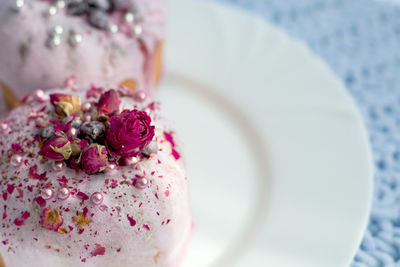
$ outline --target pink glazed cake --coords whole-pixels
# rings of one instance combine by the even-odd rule
[[[107,90],[93,86],[88,90],[65,88],[36,93],[26,97],[23,105],[11,111],[0,124],[0,211],[1,221],[0,252],[6,266],[33,266],[148,267],[156,266],[175,267],[179,265],[192,230],[192,223],[189,205],[188,184],[180,144],[169,121],[161,114],[159,104],[153,101],[142,92],[134,93],[129,89]]]
[[[86,87],[90,86],[91,81],[97,81],[99,86],[115,87],[121,84],[129,88],[150,92],[159,81],[162,71],[162,54],[165,20],[165,0],[0,0],[0,7],[0,86],[8,101],[21,98],[32,90],[54,88],[58,86],[68,77],[74,76],[78,84]],[[12,107],[13,103],[5,103],[0,99],[0,116],[6,109],[7,105]]]

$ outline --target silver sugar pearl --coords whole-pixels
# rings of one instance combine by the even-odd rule
[[[124,19],[127,23],[132,23],[135,19],[135,17],[133,13],[129,12],[127,12],[126,14],[125,12]]]
[[[55,26],[52,30],[52,34],[55,35],[62,35],[64,31],[63,27],[60,25]]]
[[[24,0],[16,0],[12,8],[13,11],[18,12],[23,8],[25,4]]]
[[[118,32],[119,30],[119,29],[118,25],[114,24],[110,24],[108,28],[108,30],[109,32],[114,34]]]
[[[71,33],[69,37],[69,44],[74,47],[80,44],[83,40],[83,36],[81,34],[77,33]]]
[[[50,6],[47,11],[48,13],[48,15],[52,16],[56,15],[57,11],[57,7],[55,6]]]
[[[63,0],[57,0],[56,3],[56,7],[60,9],[62,9],[66,7],[66,2]]]
[[[143,29],[141,25],[135,25],[133,29],[133,34],[134,32],[135,36],[141,36],[143,32]]]
[[[55,36],[50,36],[48,40],[47,41],[47,46],[52,49],[53,48],[54,48],[60,45],[62,41],[60,35],[53,35]]]

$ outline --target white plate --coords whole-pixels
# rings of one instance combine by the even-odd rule
[[[302,44],[291,39],[279,30],[259,19],[216,4],[184,0],[170,0],[169,5],[169,19],[167,53],[167,78],[159,93],[164,107],[174,119],[185,146],[196,228],[183,267],[210,266],[336,266],[347,266],[359,245],[368,219],[372,193],[372,161],[366,133],[360,116],[342,84],[325,65]]]

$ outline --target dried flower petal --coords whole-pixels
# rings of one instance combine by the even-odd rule
[[[76,222],[80,230],[84,229],[91,221],[87,215],[88,214],[80,213],[76,216],[72,217],[73,222]]]
[[[95,250],[92,251],[91,254],[92,257],[100,255],[104,255],[105,253],[105,247],[103,247],[99,244],[96,244],[96,246]]]
[[[67,234],[68,232],[66,228],[64,227],[59,227],[57,231],[62,234]]]

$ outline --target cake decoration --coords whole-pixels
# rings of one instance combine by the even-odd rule
[[[175,266],[180,259],[192,227],[187,189],[187,180],[182,157],[176,157],[180,148],[173,131],[160,112],[160,106],[150,98],[123,88],[107,90],[101,87],[92,86],[89,90],[77,89],[41,91],[34,92],[24,99],[24,105],[12,111],[0,126],[0,208],[1,219],[0,252],[7,266],[25,266],[32,262],[46,266],[127,266]]]
[[[80,165],[81,169],[88,174],[96,174],[104,171],[111,162],[118,163],[122,165],[131,165],[139,162],[137,157],[141,152],[145,157],[157,152],[157,145],[152,140],[154,136],[154,128],[151,124],[151,118],[146,112],[135,109],[119,112],[120,101],[119,94],[116,90],[109,90],[101,95],[99,101],[92,104],[85,103],[85,112],[83,112],[80,97],[66,94],[50,94],[50,100],[55,112],[58,116],[49,121],[53,124],[40,128],[39,132],[41,147],[39,154],[45,158],[54,161],[53,170],[60,172],[68,165],[74,168]],[[22,163],[22,158],[18,155],[14,155],[13,163],[17,166]],[[86,112],[92,114],[85,118],[86,122],[82,123],[82,118]],[[139,92],[140,96],[140,101],[144,101],[143,93]]]
[[[66,77],[74,76],[79,84],[84,87],[89,87],[93,80],[97,80],[100,86],[107,87],[121,85],[136,91],[144,91],[151,96],[155,86],[159,83],[163,68],[163,42],[165,31],[165,0],[57,0],[6,0],[0,2],[0,58],[5,59],[0,62],[0,87],[5,98],[0,107],[0,114],[17,106],[21,98],[36,89],[52,88],[61,84]],[[64,88],[72,88],[71,84],[66,84]]]
[[[83,18],[93,28],[107,32],[114,33],[120,32],[131,38],[136,38],[141,36],[143,32],[142,25],[144,18],[140,11],[138,6],[135,2],[120,0],[71,0],[67,1],[61,0],[33,0],[48,2],[48,7],[43,11],[44,16],[48,19],[55,17],[59,14],[65,14],[71,16]],[[83,35],[75,30],[77,29],[71,29],[67,34],[61,25],[56,25],[49,31],[46,43],[47,47],[51,49],[58,47],[65,38],[71,47],[79,45],[83,40]],[[26,5],[24,0],[15,0],[12,9],[18,14]]]
[[[68,188],[66,187],[62,187],[62,188],[58,190],[57,194],[57,198],[61,200],[65,200],[69,198],[70,194],[70,192]]]

